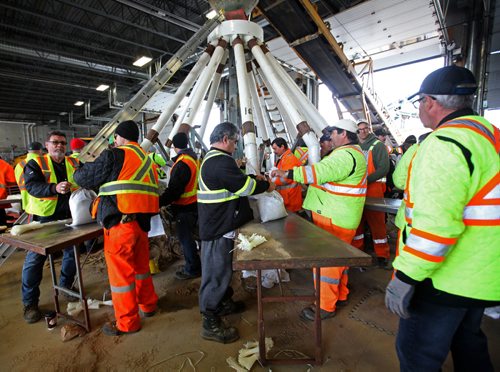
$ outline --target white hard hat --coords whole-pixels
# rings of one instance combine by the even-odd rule
[[[333,124],[333,127],[339,128],[356,134],[358,129],[357,126],[357,125],[353,120],[347,119],[342,119]]]

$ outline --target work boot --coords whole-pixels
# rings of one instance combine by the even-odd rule
[[[145,312],[141,310],[140,309],[140,314],[145,318],[149,318],[154,316],[154,314],[155,316],[158,310],[156,309],[150,312]]]
[[[30,304],[24,306],[24,319],[28,324],[34,323],[40,320],[42,316],[37,304]]]
[[[102,330],[103,334],[107,335],[108,336],[118,336],[136,333],[140,331],[140,327],[138,330],[132,331],[123,331],[117,328],[116,323],[116,321],[111,321],[113,322],[108,322],[103,325]]]
[[[185,271],[184,268],[179,269],[181,270],[176,271],[175,276],[176,279],[181,280],[186,280],[193,279],[197,278],[201,276],[201,273],[196,273],[192,274]]]
[[[300,316],[302,319],[311,321],[315,321],[315,307],[309,306],[305,308],[301,312]],[[320,310],[320,319],[323,320],[330,318],[332,318],[336,315],[335,311],[331,312],[321,309]]]
[[[224,300],[222,301],[216,311],[216,315],[219,316],[223,316],[231,314],[241,313],[245,311],[245,305],[243,301],[234,301],[230,298],[231,299]]]
[[[237,329],[233,327],[225,327],[222,322],[221,318],[219,316],[213,315],[202,314],[202,330],[200,334],[203,339],[214,341],[226,344],[231,343],[239,339],[239,335]]]

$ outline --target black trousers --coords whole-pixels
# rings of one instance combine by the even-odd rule
[[[202,241],[201,246],[201,257],[202,279],[199,294],[199,300],[200,312],[209,315],[214,315],[221,301],[232,298],[233,291],[230,286],[233,272],[232,267],[234,240],[222,237],[211,241]]]

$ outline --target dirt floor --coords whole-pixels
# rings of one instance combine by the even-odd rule
[[[238,351],[246,341],[257,339],[257,306],[255,293],[244,289],[238,272],[234,276],[235,299],[245,301],[248,310],[241,314],[228,316],[225,320],[239,329],[241,338],[237,342],[226,345],[203,340],[199,335],[201,324],[197,301],[200,279],[178,282],[173,274],[182,261],[172,262],[164,272],[154,276],[154,284],[160,298],[158,315],[143,320],[143,329],[136,334],[119,337],[107,337],[99,329],[105,322],[113,318],[112,307],[104,307],[91,311],[92,333],[63,343],[60,337],[61,328],[66,322],[60,318],[56,329],[48,331],[43,320],[35,324],[26,324],[23,319],[20,297],[21,270],[24,258],[24,252],[16,252],[0,269],[0,365],[2,371],[122,371],[126,370],[155,371],[233,371],[227,366],[226,359],[231,356],[237,357]],[[348,304],[339,310],[336,317],[323,322],[323,344],[324,362],[322,366],[295,365],[262,367],[256,363],[252,371],[398,371],[398,363],[394,346],[398,318],[385,310],[383,291],[392,273],[378,268],[369,268],[364,272],[352,267],[349,274],[351,291]],[[296,358],[302,355],[313,356],[313,324],[297,317],[305,303],[271,304],[264,304],[266,335],[273,338],[275,344],[268,356]],[[101,299],[109,290],[102,252],[91,255],[83,270],[87,295],[91,298]],[[290,271],[291,282],[283,285],[284,294],[309,294],[312,288],[312,277],[310,271]],[[500,370],[500,344],[500,322],[485,317],[483,328],[489,339],[490,352],[495,366]],[[53,310],[49,270],[47,265],[41,288],[40,307],[44,310]],[[443,370],[452,371],[451,361],[447,360]],[[265,293],[279,293],[279,288],[273,288]]]

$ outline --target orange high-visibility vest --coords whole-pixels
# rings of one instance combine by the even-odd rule
[[[116,195],[118,210],[123,214],[146,213],[151,213],[155,214],[159,212],[159,205],[158,182],[155,165],[140,146],[136,142],[132,142],[126,145],[118,147],[125,152],[124,162],[117,180],[106,183],[101,186],[99,190],[99,196],[103,196]]]
[[[186,154],[181,154],[177,159],[175,163],[170,172],[172,173],[172,171],[177,163],[182,162],[188,166],[190,170],[191,174],[189,182],[186,186],[183,194],[181,194],[180,198],[172,203],[178,205],[188,205],[197,202],[198,175],[199,173],[199,161]]]

